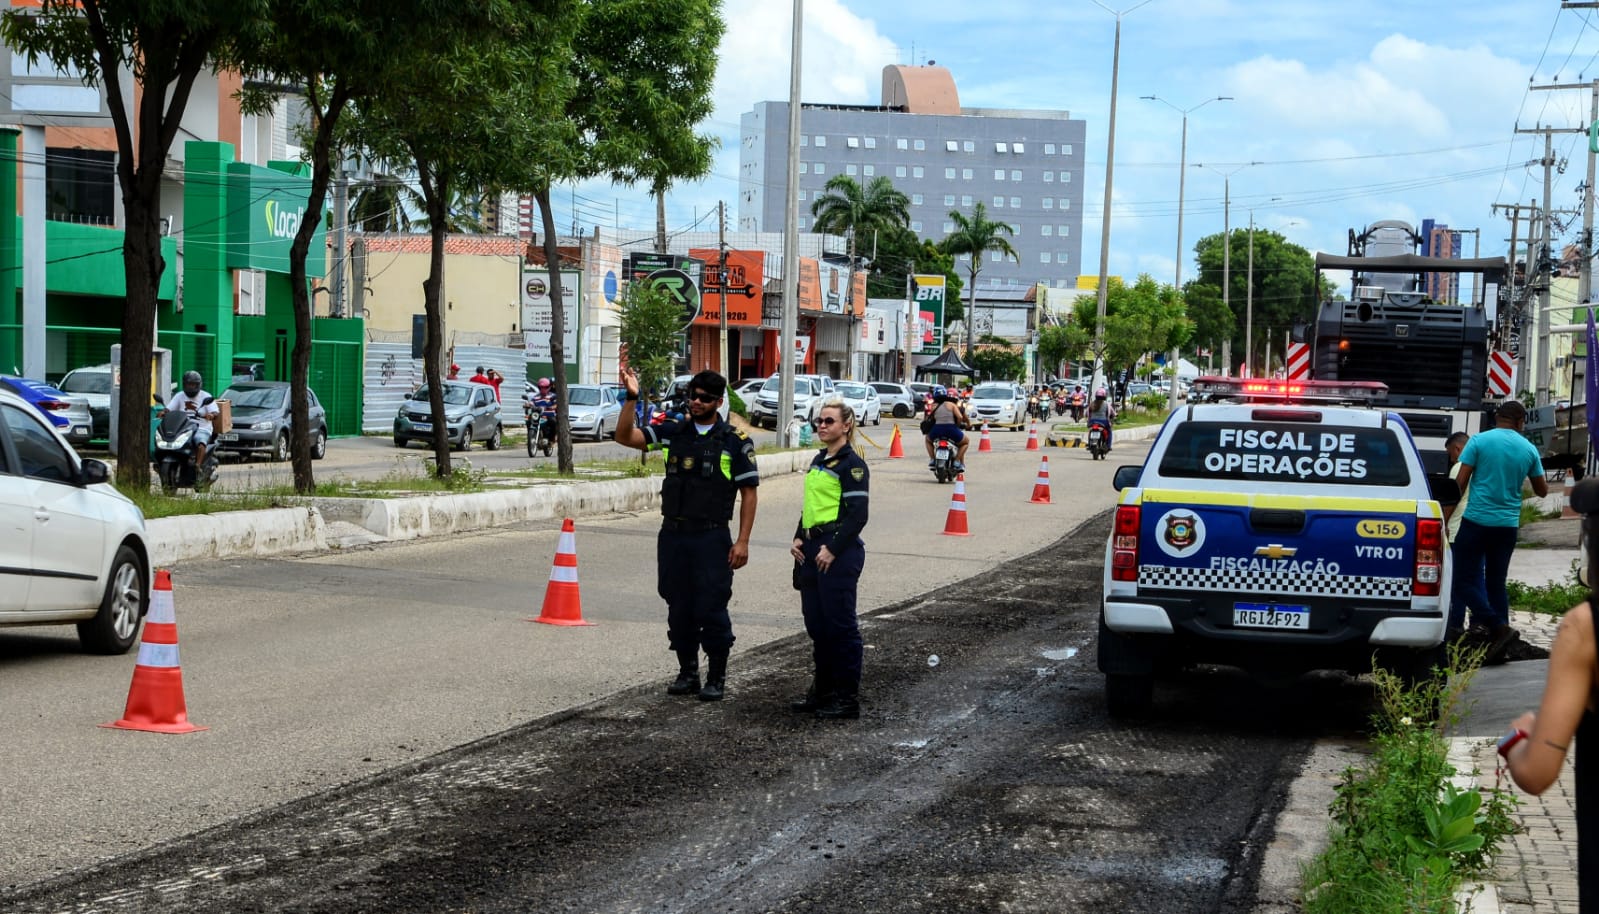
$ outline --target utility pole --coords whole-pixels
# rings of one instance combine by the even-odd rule
[[[330,313],[332,317],[341,318],[347,315],[346,276],[345,266],[348,250],[346,238],[348,215],[348,177],[342,152],[337,162],[333,193],[333,239],[334,254],[331,266],[330,285]]]
[[[793,357],[796,343],[799,263],[798,248],[797,199],[799,152],[802,41],[803,27],[803,0],[792,0],[791,55],[791,72],[788,119],[786,179],[783,185],[785,196],[785,211],[782,272],[783,294],[777,370],[780,380],[776,441],[780,447],[792,447],[789,431],[794,405],[794,371]]]
[[[719,356],[718,367],[730,385],[736,380],[735,375],[729,368],[728,355],[727,294],[729,284],[727,268],[727,246],[725,236],[725,201],[719,201],[718,206],[719,253],[720,261]]]
[[[1516,128],[1515,133],[1542,133],[1545,140],[1544,154],[1540,162],[1544,169],[1543,215],[1539,225],[1540,243],[1536,258],[1541,273],[1546,262],[1550,262],[1553,236],[1552,189],[1553,171],[1556,163],[1552,149],[1552,137],[1554,133],[1587,133],[1586,128],[1554,128],[1544,127],[1528,129]],[[1533,371],[1533,388],[1536,406],[1546,405],[1550,399],[1549,309],[1550,305],[1550,283],[1546,279],[1541,282],[1537,322],[1538,334]],[[1559,87],[1535,87],[1531,89]]]

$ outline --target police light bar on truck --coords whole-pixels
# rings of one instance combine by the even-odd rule
[[[1191,393],[1203,399],[1225,399],[1255,402],[1336,402],[1370,404],[1387,398],[1388,388],[1386,384],[1376,381],[1331,381],[1203,376],[1195,379],[1191,385]]]

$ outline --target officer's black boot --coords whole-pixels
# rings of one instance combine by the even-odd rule
[[[680,673],[674,682],[668,686],[667,691],[669,695],[679,696],[696,694],[700,691],[701,683],[698,670],[698,649],[677,652],[680,663]]]
[[[789,706],[790,710],[801,713],[814,713],[826,700],[828,692],[822,676],[819,672],[813,676],[813,680],[805,694],[790,701]]]
[[[860,718],[860,710],[856,688],[841,686],[828,695],[815,711],[815,717],[820,720],[852,720]]]
[[[708,666],[706,680],[703,686],[698,690],[698,696],[701,701],[719,701],[723,699],[725,692],[725,678],[728,655],[727,648],[717,652],[707,650]]]

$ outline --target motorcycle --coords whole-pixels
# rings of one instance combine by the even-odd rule
[[[933,450],[934,454],[932,470],[938,483],[948,483],[953,481],[958,474],[955,469],[955,460],[957,449],[954,442],[944,438],[938,438],[933,440]]]
[[[1064,416],[1068,411],[1069,407],[1069,403],[1066,397],[1059,396],[1054,399],[1054,412],[1057,417]]]
[[[547,428],[542,419],[542,412],[534,410],[531,406],[527,406],[524,413],[527,432],[527,453],[529,457],[535,456],[535,451],[546,457],[550,456],[554,443],[554,427]]]
[[[1087,447],[1093,459],[1098,460],[1103,459],[1109,449],[1107,439],[1107,426],[1101,421],[1091,421],[1088,427]]]
[[[1033,418],[1043,421],[1049,419],[1049,412],[1048,399],[1043,397],[1036,397],[1029,400],[1029,415]]]
[[[199,419],[187,410],[177,409],[166,411],[159,421],[152,444],[154,452],[152,460],[163,494],[172,495],[179,488],[191,488],[198,493],[204,493],[214,485],[218,458],[215,447],[208,448],[203,465],[197,466],[196,457],[199,445],[196,439]],[[209,405],[215,398],[207,398],[201,406]]]

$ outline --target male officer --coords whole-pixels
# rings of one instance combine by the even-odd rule
[[[667,690],[670,695],[697,694],[701,701],[720,701],[724,696],[727,659],[734,640],[728,609],[734,570],[745,566],[756,512],[758,477],[752,440],[720,419],[717,411],[727,388],[723,376],[708,369],[695,375],[687,385],[687,417],[643,429],[635,427],[635,407],[640,395],[637,373],[624,367],[619,374],[626,393],[614,436],[616,442],[642,451],[659,444],[666,447],[666,467],[661,491],[663,522],[657,539],[658,593],[668,604],[668,641],[680,660],[680,674]],[[735,493],[739,496],[739,531],[736,541],[728,533]],[[709,659],[707,674],[702,687],[698,661],[701,646]]]

